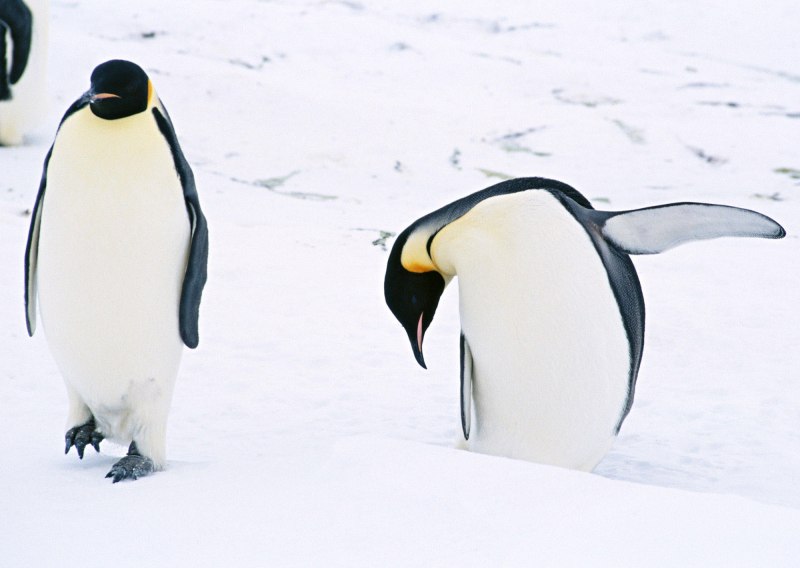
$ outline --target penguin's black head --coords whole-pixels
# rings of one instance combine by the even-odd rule
[[[394,245],[388,261],[384,285],[385,300],[389,308],[407,332],[415,358],[422,367],[426,368],[422,351],[422,344],[424,335],[432,320],[447,282],[440,273],[434,270],[422,272],[411,272],[402,265],[402,252],[412,228],[409,228],[399,236]]]
[[[91,87],[88,93],[91,112],[102,119],[113,120],[128,117],[146,110],[149,103],[151,87],[147,74],[137,65],[131,62],[122,60],[110,60],[96,67],[91,76]]]

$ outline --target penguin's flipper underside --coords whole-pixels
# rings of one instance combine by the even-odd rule
[[[465,440],[469,439],[471,423],[472,392],[473,374],[473,361],[471,351],[468,343],[462,331],[460,338],[460,380],[461,394],[460,398],[461,406],[461,416],[462,430]]]
[[[752,237],[776,239],[785,237],[785,230],[771,218],[751,210],[728,206],[698,203],[677,203],[621,212],[606,212],[594,211],[588,212],[599,227],[605,239],[619,249],[629,254],[653,254],[662,252],[687,242],[725,237]]]
[[[42,203],[45,193],[47,182],[47,170],[53,149],[52,145],[45,159],[41,181],[35,204],[31,214],[31,222],[27,241],[24,266],[24,276],[25,280],[24,299],[26,314],[26,323],[29,336],[33,336],[36,328],[36,275],[42,207]]]
[[[74,445],[80,459],[83,459],[85,447],[90,444],[98,453],[100,451],[99,446],[100,442],[104,439],[104,435],[96,428],[96,424],[94,418],[92,418],[84,424],[74,427],[67,431],[65,435],[65,455],[69,452],[70,448]]]
[[[21,77],[27,65],[31,45],[33,20],[31,12],[21,0],[6,0],[0,2],[0,44],[0,100],[12,97],[8,86],[17,83]],[[7,27],[10,33],[12,45],[10,51],[6,41],[5,27]],[[10,69],[6,61],[9,50],[12,54]]]
[[[113,465],[105,478],[112,478],[112,483],[116,483],[120,481],[129,479],[134,480],[152,473],[155,469],[153,461],[149,458],[141,455],[139,452],[135,442],[131,442],[127,455]]]
[[[185,345],[194,349],[199,343],[199,308],[203,289],[207,279],[208,241],[208,232],[207,223],[200,206],[193,173],[181,149],[167,111],[162,114],[158,108],[153,108],[153,114],[160,131],[167,141],[171,149],[176,170],[181,182],[192,231],[190,251],[182,288],[179,312],[180,333]]]

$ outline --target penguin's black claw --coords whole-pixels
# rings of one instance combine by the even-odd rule
[[[113,465],[105,478],[112,478],[113,483],[128,479],[135,480],[141,477],[148,475],[153,472],[155,468],[153,462],[150,458],[140,455],[134,441],[129,448],[128,455],[123,458]]]
[[[67,431],[65,435],[65,455],[69,452],[70,448],[74,445],[80,459],[83,459],[85,447],[90,444],[99,453],[99,443],[104,439],[103,434],[97,430],[95,421],[92,417],[89,421],[82,425],[74,427]]]
[[[100,452],[99,446],[100,442],[105,438],[97,429],[92,434],[91,440],[91,444],[98,453]]]

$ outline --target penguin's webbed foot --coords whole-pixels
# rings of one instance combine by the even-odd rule
[[[85,447],[90,444],[99,453],[99,443],[104,439],[103,433],[96,429],[96,424],[94,418],[90,418],[85,424],[74,427],[67,431],[65,435],[65,454],[67,454],[72,446],[75,446],[80,459],[83,459]]]
[[[135,480],[141,477],[148,475],[154,471],[155,467],[153,461],[149,458],[141,455],[138,451],[135,442],[132,442],[129,448],[128,455],[123,458],[114,464],[106,476],[106,478],[113,478],[113,483],[128,479]]]

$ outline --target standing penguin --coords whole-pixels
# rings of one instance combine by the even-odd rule
[[[45,0],[0,0],[0,145],[17,145],[21,143],[26,130],[36,123],[43,113],[46,97],[46,72],[49,2]]]
[[[728,236],[780,238],[786,234],[781,225],[754,211],[718,205],[679,203],[621,212],[596,211],[581,193],[561,182],[540,178],[510,180],[460,199],[419,219],[399,235],[389,256],[384,287],[386,303],[407,332],[417,362],[425,368],[422,350],[423,337],[432,320],[442,292],[451,279],[458,275],[461,324],[461,418],[463,435],[470,450],[588,471],[592,470],[609,449],[632,405],[644,338],[644,304],[639,281],[629,254],[655,254],[689,241]],[[474,402],[475,425],[470,428]]]
[[[47,157],[30,227],[25,260],[25,299],[28,334],[35,332],[37,291],[48,344],[66,383],[69,401],[65,452],[74,444],[80,458],[89,443],[98,451],[104,437],[130,445],[128,455],[116,463],[108,474],[115,482],[139,477],[164,467],[167,417],[184,342],[189,348],[197,347],[199,306],[207,272],[208,234],[191,170],[178,143],[171,120],[145,72],[134,63],[115,59],[97,66],[91,76],[91,88],[67,109]]]

